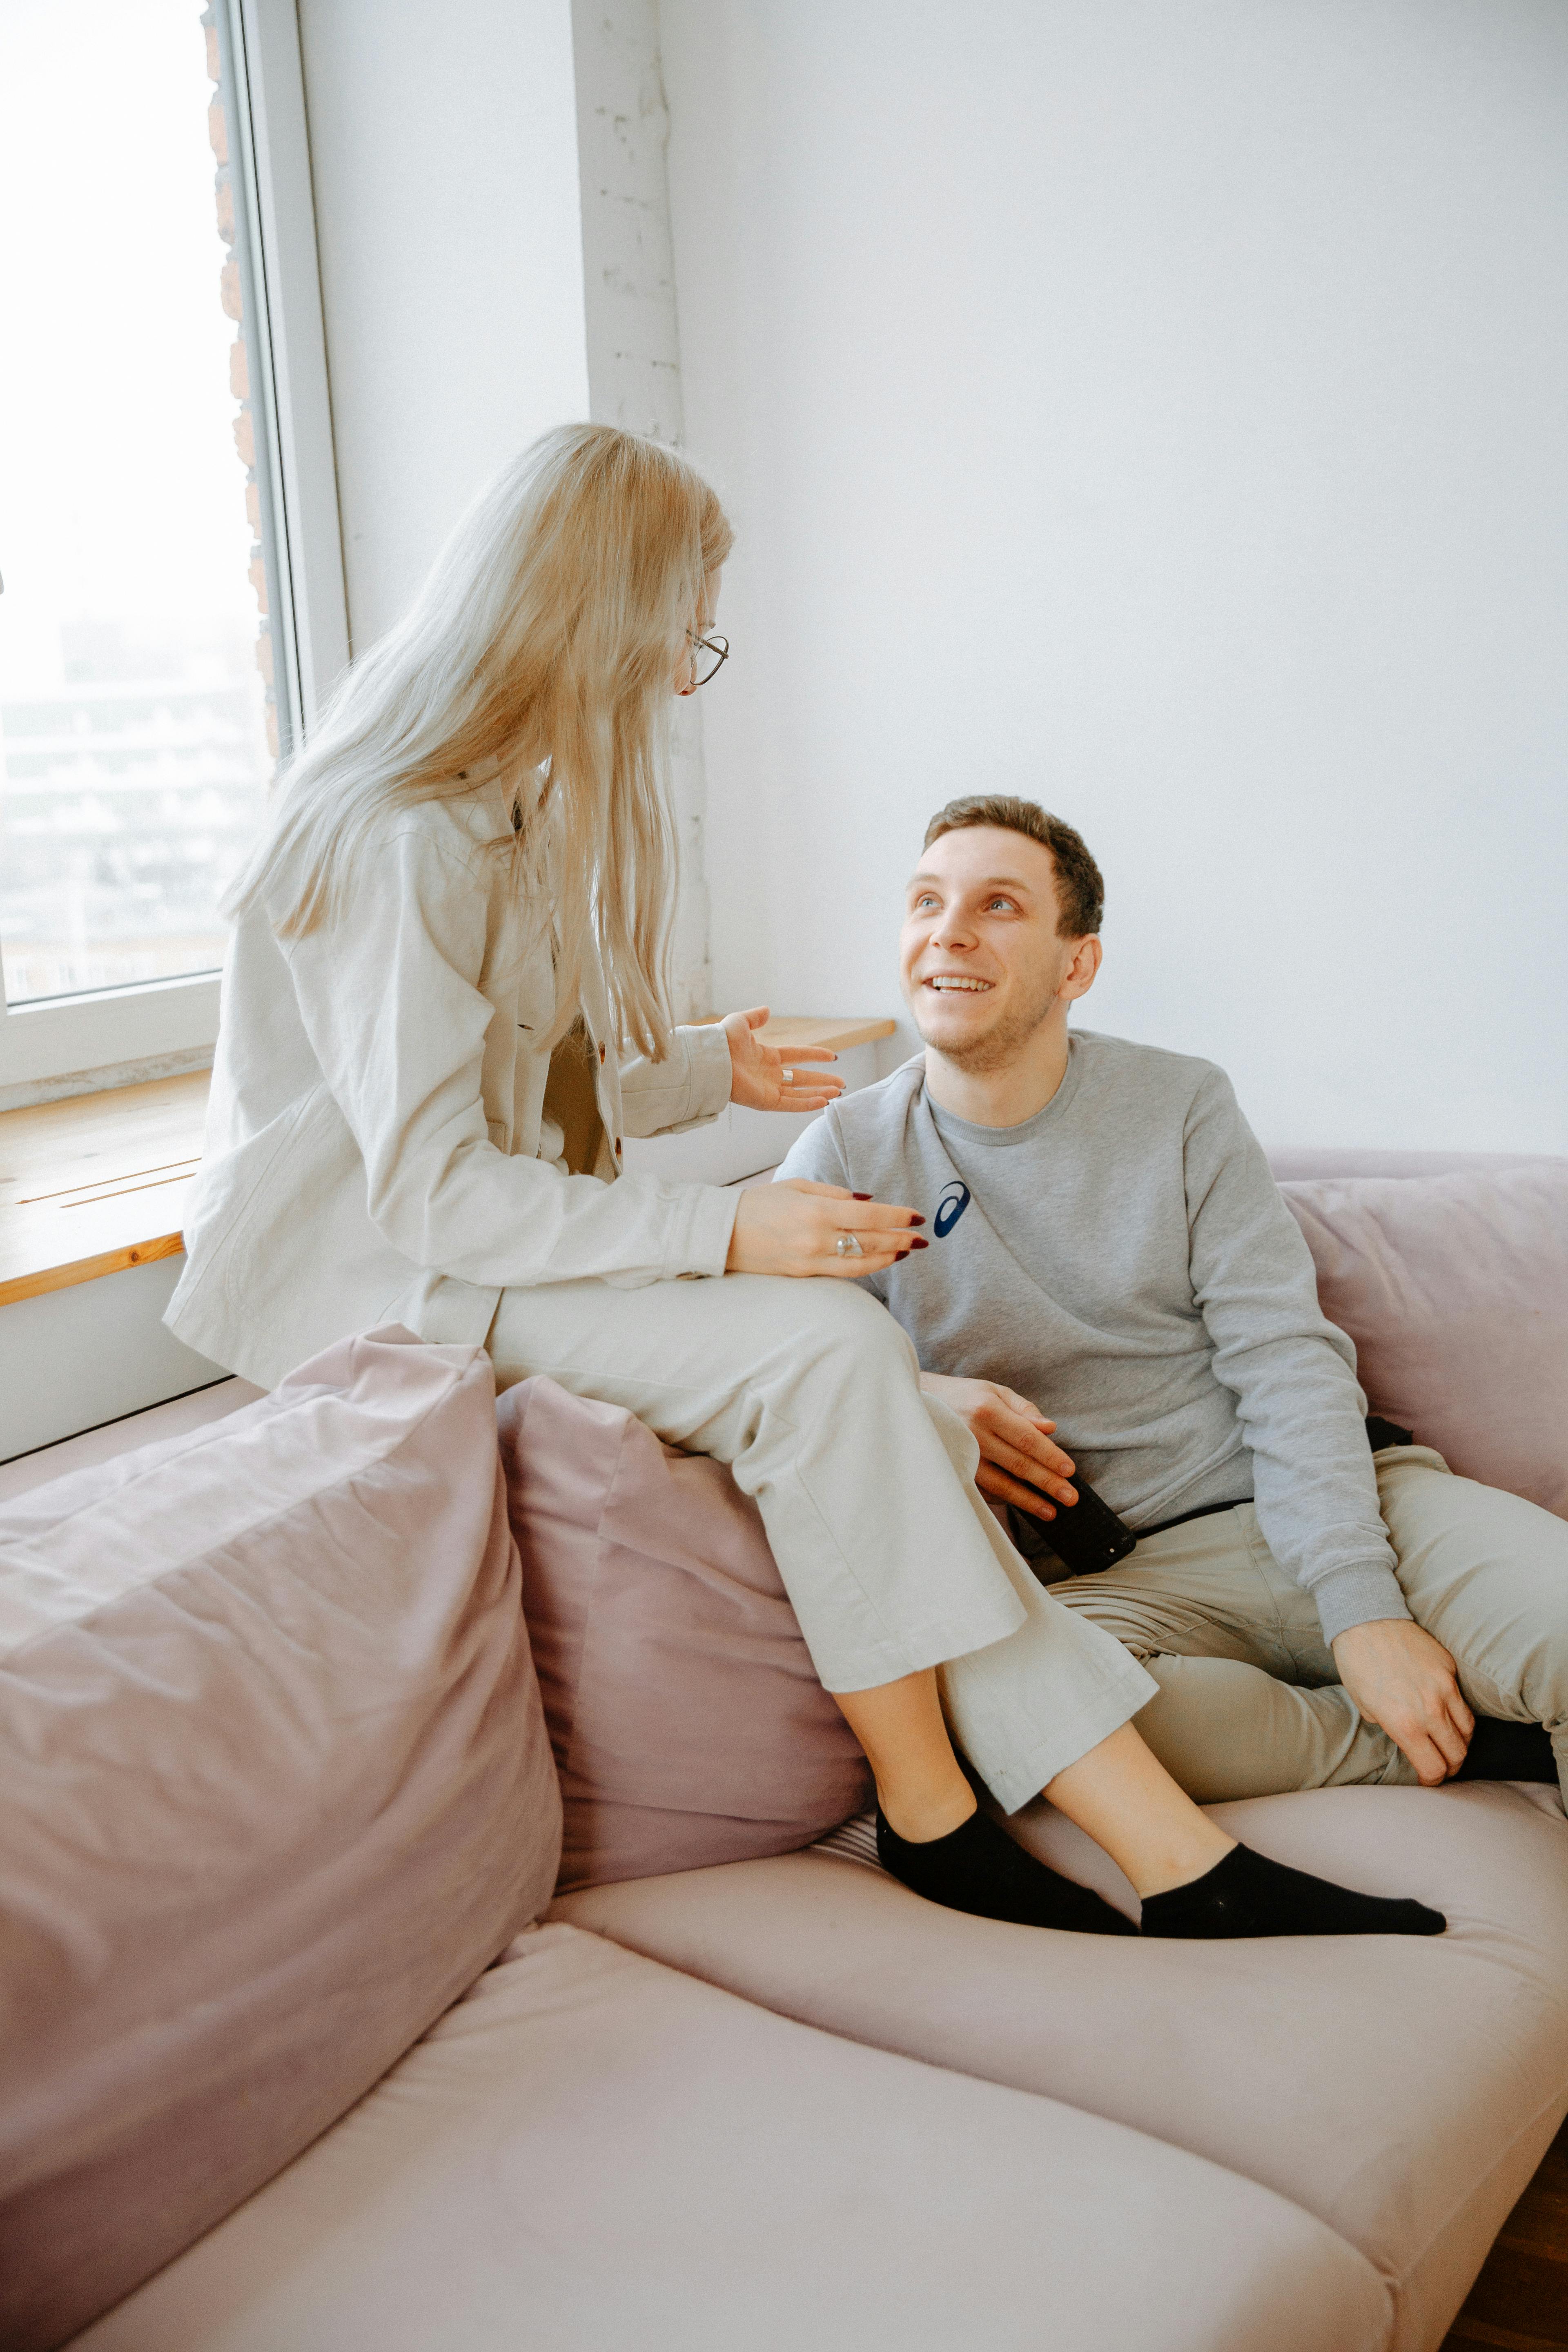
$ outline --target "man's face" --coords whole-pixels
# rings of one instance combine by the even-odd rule
[[[1005,1066],[1050,1013],[1072,969],[1079,942],[1059,938],[1053,859],[1045,846],[1011,830],[978,825],[950,831],[930,845],[909,886],[900,943],[901,984],[922,1039],[957,1066],[979,1073]]]

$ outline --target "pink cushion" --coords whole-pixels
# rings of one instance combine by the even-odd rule
[[[1369,1407],[1441,1451],[1456,1472],[1517,1494],[1568,1518],[1568,1160],[1542,1160],[1430,1176],[1344,1178],[1286,1183],[1281,1187],[1313,1253],[1322,1312],[1353,1339]]]
[[[507,1390],[497,1408],[513,1524],[524,1563],[524,1604],[564,1800],[563,1890],[784,1852],[805,1844],[870,1801],[869,1769],[837,1707],[819,1685],[755,1509],[721,1464],[668,1450],[625,1410],[573,1396],[539,1376]]]
[[[395,1328],[338,1344],[242,1412],[38,1488],[0,1508],[0,2340],[12,2352],[56,2345],[221,2219],[358,2100],[549,1897],[559,1850],[559,1802],[520,1609],[520,1571],[496,1463],[491,1368],[482,1349],[420,1346]]]

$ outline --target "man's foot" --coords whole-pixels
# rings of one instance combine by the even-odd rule
[[[879,1859],[888,1872],[912,1891],[932,1902],[967,1914],[1031,1926],[1106,1935],[1129,1936],[1138,1933],[1132,1922],[1097,1895],[1054,1872],[1018,1846],[995,1822],[978,1810],[956,1829],[930,1842],[907,1842],[893,1830],[879,1806],[876,1823]]]
[[[1453,1777],[1458,1780],[1513,1780],[1557,1783],[1559,1774],[1551,1738],[1541,1725],[1477,1716],[1470,1745],[1463,1764]]]
[[[1437,1935],[1447,1929],[1445,1916],[1418,1903],[1363,1895],[1275,1862],[1239,1844],[1211,1869],[1194,1880],[1142,1900],[1142,1936],[1167,1938],[1225,1938],[1292,1935]]]

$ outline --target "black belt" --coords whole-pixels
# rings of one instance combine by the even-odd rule
[[[1195,1507],[1153,1526],[1133,1530],[1139,1541],[1194,1520],[1242,1507],[1242,1503],[1251,1501],[1250,1497],[1234,1501],[1216,1502]]]

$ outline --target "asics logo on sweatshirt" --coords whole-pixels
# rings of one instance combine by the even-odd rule
[[[932,1227],[934,1236],[939,1239],[946,1237],[968,1206],[972,1196],[969,1187],[961,1181],[954,1181],[946,1188],[940,1199]]]

